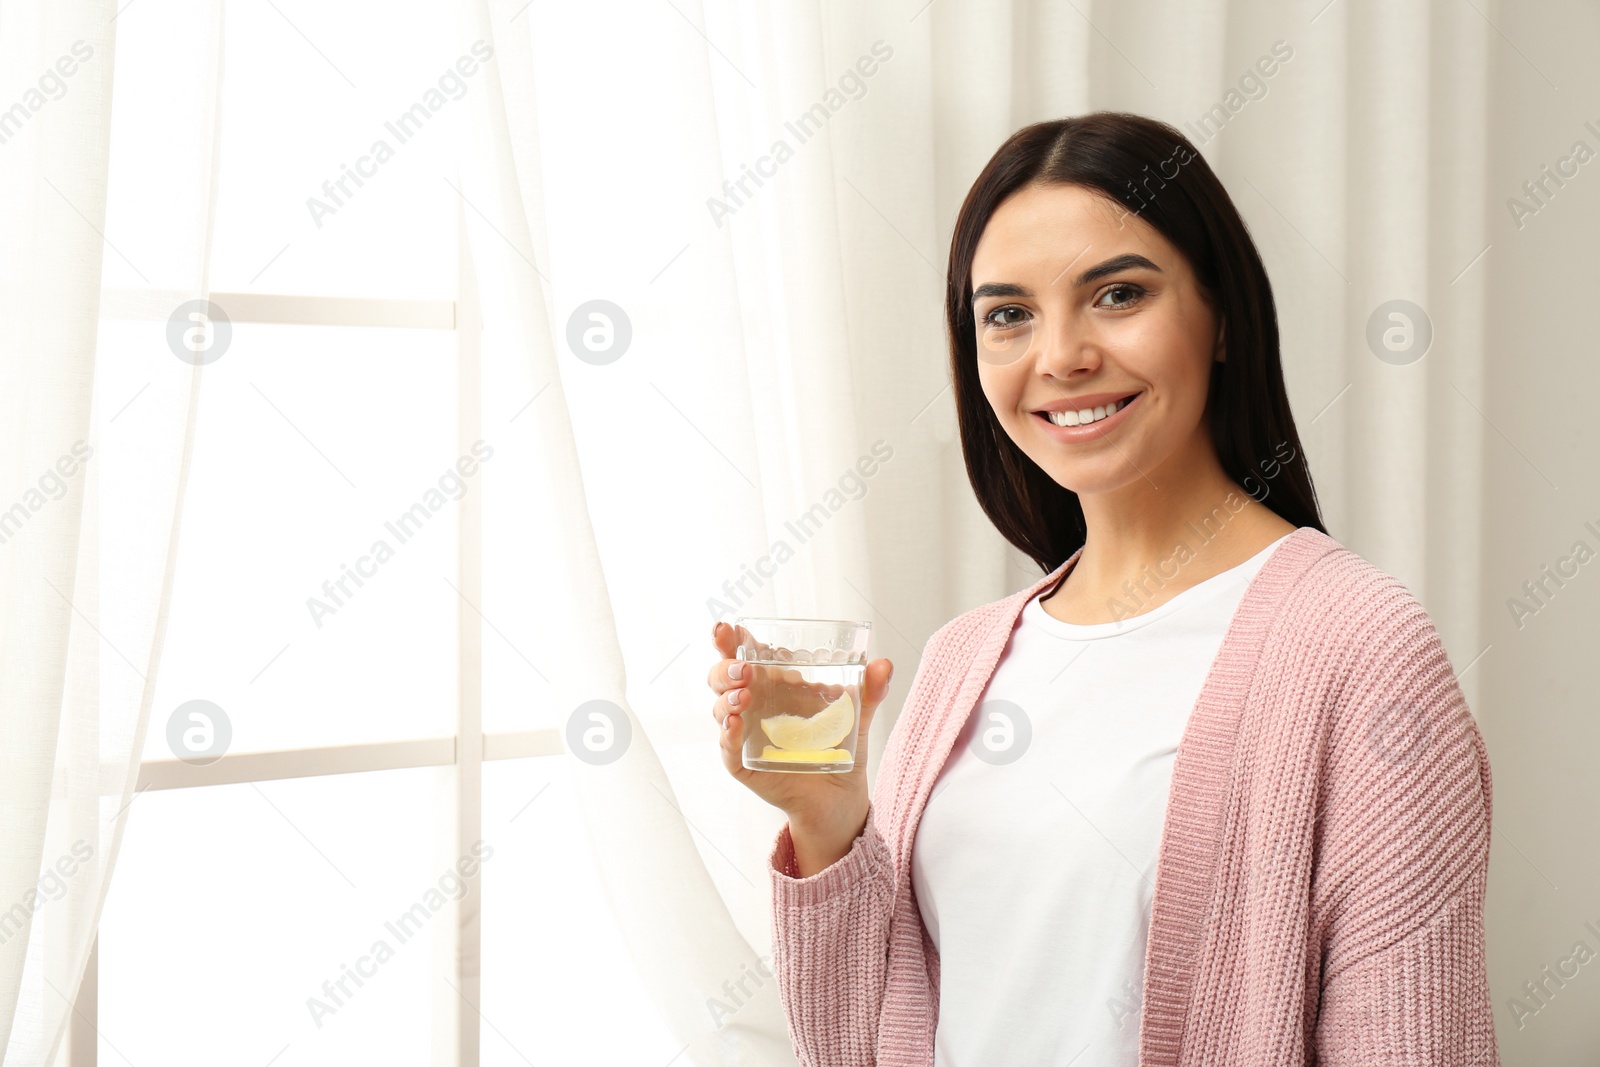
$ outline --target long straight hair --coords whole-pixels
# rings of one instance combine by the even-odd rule
[[[954,227],[947,276],[947,325],[960,435],[967,474],[982,509],[1006,539],[1049,572],[1085,544],[1086,527],[1079,497],[1054,480],[1012,442],[982,391],[978,372],[970,271],[977,244],[993,212],[1009,195],[1032,183],[1077,185],[1112,199],[1151,225],[1184,255],[1224,326],[1225,362],[1213,362],[1209,394],[1210,433],[1225,474],[1289,523],[1325,531],[1284,386],[1274,301],[1264,266],[1242,219],[1220,181],[1188,139],[1167,123],[1130,113],[1104,111],[1029,125],[1012,134],[990,159],[965,198]],[[1266,491],[1258,498],[1252,483]]]

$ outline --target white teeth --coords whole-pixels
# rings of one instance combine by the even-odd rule
[[[1075,426],[1096,422],[1116,412],[1126,405],[1127,401],[1116,401],[1106,405],[1072,411],[1054,412],[1046,413],[1051,421],[1060,426]]]

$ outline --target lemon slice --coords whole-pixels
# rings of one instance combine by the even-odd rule
[[[784,750],[769,745],[764,747],[761,758],[767,761],[807,763],[851,762],[853,758],[849,752],[843,749],[834,748],[814,750]]]
[[[848,689],[841,697],[811,717],[782,714],[761,719],[761,727],[776,747],[787,750],[818,750],[831,749],[840,744],[855,727],[856,719],[853,699]]]

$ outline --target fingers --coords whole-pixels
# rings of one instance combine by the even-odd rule
[[[742,725],[741,711],[746,708],[750,699],[748,689],[752,668],[749,664],[731,657],[736,650],[736,628],[720,621],[713,629],[713,640],[718,650],[725,657],[712,665],[708,674],[708,686],[719,696],[713,703],[713,717],[718,723],[724,755],[738,760]]]
[[[726,766],[734,773],[739,773],[743,768],[742,746],[743,742],[743,717],[741,711],[749,699],[748,692],[741,683],[723,693],[713,704],[713,714],[718,723],[721,752]]]
[[[735,658],[738,645],[738,632],[732,625],[719,621],[714,625],[712,634],[714,645],[723,658],[715,662],[708,672],[707,684],[718,697],[713,703],[713,715],[719,726],[720,744],[725,760],[730,769],[742,767],[743,715],[752,699],[750,687],[755,666]],[[869,662],[864,672],[861,691],[861,727],[865,728],[887,693],[894,669],[893,662],[885,657]],[[800,684],[800,677],[791,670],[792,678],[784,677],[792,684]],[[863,736],[859,742],[863,759],[865,740]]]
[[[747,685],[750,679],[750,665],[746,662],[734,659],[722,659],[713,664],[707,676],[708,685],[714,693],[721,694],[732,688],[741,688]]]
[[[743,720],[742,715],[726,710],[721,716],[720,744],[725,760],[730,768],[742,767],[742,754],[741,747],[743,742],[742,731]]]
[[[733,658],[739,642],[740,628],[726,622],[720,621],[714,624],[712,635],[715,646],[724,658]]]
[[[725,622],[717,622],[713,628],[713,641],[722,659],[713,664],[708,676],[708,685],[718,696],[713,705],[713,715],[719,726],[720,747],[725,766],[736,775],[744,776],[750,773],[743,767],[743,711],[747,709],[752,699],[749,690],[754,666],[735,658],[739,639],[739,629]]]
[[[724,658],[713,664],[708,674],[708,686],[716,693],[721,694],[730,689],[747,684],[750,677],[750,666],[744,662],[733,658],[736,651],[734,628],[725,623],[718,622],[713,632],[714,643]]]
[[[713,717],[720,728],[724,729],[728,727],[727,719],[739,720],[742,713],[748,709],[751,700],[748,688],[743,683],[730,683],[730,687],[715,699],[712,706]]]

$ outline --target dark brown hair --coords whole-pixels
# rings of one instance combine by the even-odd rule
[[[1032,183],[1079,185],[1122,205],[1156,229],[1184,255],[1224,328],[1225,362],[1213,363],[1208,402],[1211,435],[1224,472],[1286,521],[1325,532],[1283,381],[1274,300],[1265,269],[1244,223],[1220,181],[1188,139],[1170,125],[1137,114],[1104,111],[1025,126],[1007,139],[978,176],[958,214],[952,239],[947,278],[947,324],[960,435],[967,473],[980,505],[1005,538],[1049,572],[1085,543],[1086,529],[1079,497],[1056,482],[1014,444],[1003,428],[979,385],[970,269],[978,242],[993,212],[1006,197]]]

